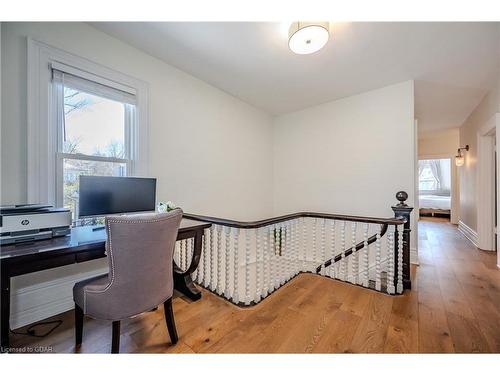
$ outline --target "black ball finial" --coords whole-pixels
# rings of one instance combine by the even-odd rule
[[[408,194],[404,191],[400,191],[396,193],[396,197],[399,202],[398,206],[406,206],[408,205],[404,203],[408,198]]]

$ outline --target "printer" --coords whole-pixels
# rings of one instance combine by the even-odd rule
[[[14,244],[21,242],[48,239],[55,237],[64,236],[70,234],[70,229],[72,221],[71,210],[64,208],[55,208],[51,205],[35,204],[26,204],[24,205],[13,205],[0,207],[0,245]]]

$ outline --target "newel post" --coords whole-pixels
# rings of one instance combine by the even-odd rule
[[[403,289],[411,289],[410,268],[410,236],[411,228],[410,215],[414,208],[409,206],[404,202],[408,199],[408,194],[403,191],[399,191],[396,195],[396,197],[399,202],[396,206],[392,206],[392,210],[394,211],[395,217],[403,217],[406,219],[406,223],[404,224],[403,235]]]

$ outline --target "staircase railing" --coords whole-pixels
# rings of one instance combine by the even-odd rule
[[[406,193],[400,192],[396,195],[400,203],[393,207],[395,218],[380,218],[308,212],[301,212],[258,221],[245,222],[185,213],[185,218],[212,223],[212,227],[205,232],[199,265],[193,276],[195,282],[237,305],[246,306],[257,304],[301,272],[310,272],[390,294],[399,294],[411,287],[409,271],[409,240],[411,208],[403,203],[407,198]],[[189,266],[193,246],[187,241],[177,243],[176,262],[181,268]]]

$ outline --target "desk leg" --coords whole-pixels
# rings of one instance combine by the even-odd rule
[[[182,273],[178,273],[174,272],[174,288],[180,292],[193,301],[201,299],[201,291],[197,289],[193,282],[191,275],[198,266],[199,261],[201,256],[202,247],[202,243],[203,231],[197,231],[194,238],[194,248],[193,255],[191,263],[186,272]]]
[[[1,282],[1,318],[1,335],[0,352],[4,352],[8,350],[9,346],[10,319],[10,276],[2,269]]]

